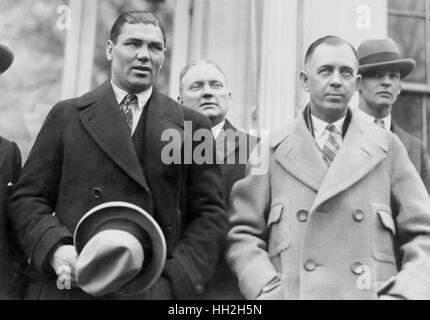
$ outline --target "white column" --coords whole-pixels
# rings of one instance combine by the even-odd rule
[[[298,0],[266,0],[264,3],[264,11],[262,41],[261,71],[259,93],[259,101],[258,112],[260,128],[265,129],[275,129],[291,121],[295,116],[296,85],[298,81],[297,58],[298,41],[297,37],[298,33]]]
[[[190,1],[178,0],[175,15],[175,27],[181,30],[175,30],[173,44],[170,86],[170,95],[175,98],[178,93],[178,81],[180,70],[191,60],[206,58],[217,62],[226,74],[232,94],[232,105],[227,117],[237,126],[243,128],[253,127],[252,118],[252,111],[257,103],[255,83],[259,66],[258,53],[255,51],[260,51],[261,44],[256,41],[256,33],[260,33],[254,22],[261,20],[261,10],[257,10],[262,4],[262,0],[196,0]]]
[[[168,54],[171,54],[170,76],[169,83],[169,95],[174,99],[178,96],[179,90],[179,78],[182,68],[187,64],[189,55],[190,31],[191,17],[191,13],[193,1],[191,0],[180,0],[176,2],[174,18],[172,48],[168,48]]]
[[[90,90],[91,88],[92,73],[94,57],[96,29],[97,23],[97,0],[74,0],[70,1],[71,23],[71,27],[67,35],[65,50],[64,66],[62,88],[62,99],[70,98],[78,96]]]

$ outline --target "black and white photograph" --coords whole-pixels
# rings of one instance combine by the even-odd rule
[[[0,300],[124,300],[169,301],[153,312],[173,318],[215,318],[223,316],[263,317],[269,300],[430,300],[430,0],[0,0]]]

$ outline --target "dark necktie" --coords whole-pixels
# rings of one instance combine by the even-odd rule
[[[133,109],[137,107],[138,105],[138,100],[135,94],[128,94],[123,100],[121,104],[120,105],[120,109],[123,115],[123,116],[127,123],[129,127],[129,132],[130,136],[132,134],[133,122]]]

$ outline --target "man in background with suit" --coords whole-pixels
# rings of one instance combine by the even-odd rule
[[[359,109],[364,118],[368,121],[376,124],[387,130],[390,130],[397,135],[407,150],[410,159],[420,176],[425,185],[428,192],[430,193],[430,163],[428,155],[423,144],[418,138],[414,137],[399,127],[393,120],[391,115],[393,106],[401,92],[401,80],[408,76],[415,66],[415,61],[412,59],[401,59],[397,44],[390,38],[383,39],[373,39],[365,41],[360,45],[357,52],[359,61],[359,68],[358,72],[362,77],[358,90],[360,94],[359,105]]]
[[[231,195],[230,230],[227,236],[228,245],[227,259],[238,278],[241,291],[247,299],[424,299],[430,299],[430,199],[402,144],[395,135],[365,121],[347,106],[361,77],[357,76],[358,64],[356,50],[346,41],[336,36],[327,36],[313,41],[306,53],[304,67],[300,75],[305,89],[310,94],[310,101],[306,108],[294,121],[271,136],[269,152],[260,160],[270,165],[267,172],[257,175],[255,169],[258,165],[251,154],[246,177],[235,184]]]
[[[217,154],[224,175],[226,199],[228,205],[231,190],[235,182],[243,178],[245,174],[246,165],[248,158],[258,141],[256,137],[251,136],[235,128],[226,118],[231,102],[231,94],[225,74],[217,63],[204,59],[191,62],[184,67],[180,75],[180,95],[178,99],[180,103],[204,114],[211,122],[212,130],[216,143]],[[244,299],[237,287],[237,280],[230,271],[224,259],[222,259],[217,269],[208,292],[201,298],[209,300],[231,300]]]
[[[162,275],[149,291],[139,295],[125,297],[129,299],[193,299],[204,292],[205,286],[213,274],[227,226],[221,168],[217,165],[204,163],[174,164],[166,163],[161,156],[166,143],[161,138],[165,131],[172,130],[184,136],[184,122],[191,122],[193,130],[210,129],[208,119],[193,110],[185,108],[161,93],[154,86],[165,59],[166,45],[164,30],[158,18],[149,12],[137,10],[124,13],[114,22],[106,49],[106,55],[111,64],[111,78],[94,90],[78,98],[60,102],[50,112],[37,138],[11,199],[11,217],[32,269],[32,281],[28,294],[29,299],[92,299],[75,282],[72,289],[62,290],[55,284],[65,265],[69,267],[71,280],[75,280],[76,254],[73,244],[73,232],[82,216],[92,208],[105,202],[116,201],[128,202],[140,207],[154,217],[166,238],[167,258]],[[100,298],[113,299],[122,297],[113,293]],[[183,141],[177,145],[183,153]],[[193,141],[193,151],[197,144]]]
[[[16,144],[1,137],[0,138],[0,300],[11,299],[22,299],[24,291],[24,278],[21,273],[21,269],[25,260],[22,251],[15,238],[7,215],[9,198],[12,187],[18,178],[21,168],[21,154]],[[7,47],[0,44],[0,78],[5,71],[9,69],[14,59],[12,51]]]

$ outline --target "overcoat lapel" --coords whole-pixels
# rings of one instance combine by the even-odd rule
[[[345,136],[343,143],[329,169],[328,168],[302,116],[298,116],[290,127],[280,135],[274,135],[271,140],[271,147],[275,149],[275,159],[284,169],[300,181],[318,193],[311,208],[311,212],[323,203],[358,182],[385,158],[388,148],[388,140],[385,132],[371,126],[363,128],[364,122],[361,122],[354,113],[351,122]]]
[[[0,168],[2,167],[4,160],[5,162],[7,151],[7,146],[4,142],[0,141]]]
[[[323,159],[320,151],[307,127],[303,117],[302,116],[298,116],[289,128],[287,133],[282,136],[281,141],[275,152],[275,158],[278,163],[293,176],[317,192],[326,175],[328,168]],[[279,143],[279,138],[275,136],[271,141],[271,146],[274,147]]]
[[[341,192],[349,188],[360,180],[376,167],[378,163],[385,159],[388,148],[388,141],[385,132],[376,128],[368,127],[369,132],[362,128],[363,123],[358,120],[354,114],[343,142],[322,183],[312,207],[311,212],[323,203]]]
[[[405,147],[405,148],[409,153],[411,143],[410,139],[407,135],[405,131],[402,129],[393,121],[392,126],[392,132],[397,135]]]
[[[163,96],[154,88],[152,97],[149,101],[145,130],[145,162],[151,164],[152,167],[162,168],[166,168],[168,164],[165,164],[162,159],[163,149],[169,141],[162,141],[163,135],[170,136],[170,133],[174,133],[180,136],[181,141],[177,142],[175,149],[181,151],[184,140],[184,117],[178,106],[172,103],[168,98]]]
[[[78,102],[78,108],[82,109],[80,115],[81,123],[93,139],[106,154],[110,158],[128,175],[145,189],[149,188],[146,180],[131,138],[128,133],[127,125],[125,121],[121,121],[121,114],[112,88],[110,82],[106,82],[94,91],[80,98]]]
[[[240,143],[248,143],[247,136],[233,127],[230,122],[226,118],[225,124],[219,135],[216,139],[216,148],[217,156],[223,161],[238,148]],[[228,130],[235,134],[234,135],[228,134]],[[240,139],[236,140],[236,135]]]

